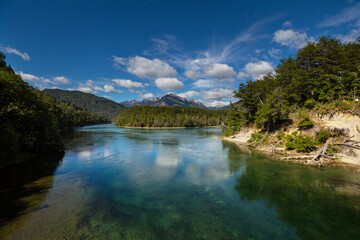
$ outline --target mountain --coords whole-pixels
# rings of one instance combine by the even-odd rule
[[[171,93],[160,98],[150,99],[152,100],[146,99],[144,99],[144,100],[140,102],[136,100],[128,101],[121,102],[121,104],[127,107],[140,106],[170,106],[168,107],[175,106],[189,107],[198,108],[207,108],[204,104],[199,101],[192,100],[187,100],[181,97]]]
[[[73,91],[57,89],[45,89],[42,91],[58,100],[71,104],[73,104],[85,108],[88,112],[107,117],[111,119],[115,118],[121,111],[126,108],[121,104],[105,98],[96,96],[92,94],[78,91]]]

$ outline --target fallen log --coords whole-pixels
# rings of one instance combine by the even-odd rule
[[[326,152],[328,148],[330,143],[331,143],[333,139],[331,138],[329,138],[321,149],[317,151],[315,155],[312,159],[312,161],[314,161],[321,158],[321,157],[326,158],[327,156],[326,157]]]

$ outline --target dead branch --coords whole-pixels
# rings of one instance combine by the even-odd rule
[[[322,158],[328,157],[326,155],[327,148],[328,150],[329,145],[332,141],[334,139],[330,138],[329,138],[321,149],[317,151],[315,155],[312,159],[312,161]]]

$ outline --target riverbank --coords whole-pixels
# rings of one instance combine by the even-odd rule
[[[342,132],[342,136],[330,140],[328,145],[333,145],[337,147],[337,151],[330,156],[323,157],[326,153],[327,145],[323,156],[317,157],[321,149],[325,147],[326,143],[322,146],[313,151],[306,153],[299,152],[295,150],[287,150],[282,142],[277,140],[280,132],[270,133],[265,133],[266,137],[271,140],[261,143],[255,143],[250,140],[254,134],[260,132],[254,128],[244,128],[237,134],[228,137],[224,137],[221,139],[228,141],[233,142],[240,146],[247,146],[253,148],[266,154],[277,160],[297,163],[305,165],[316,166],[343,165],[350,165],[360,167],[360,149],[358,145],[360,142],[360,118],[359,116],[347,113],[332,113],[334,114],[318,115],[314,115],[311,119],[315,124],[313,129],[300,133],[309,136],[314,137],[320,129],[326,129],[330,131]],[[299,130],[295,124],[282,133],[285,135],[289,135]]]
[[[115,126],[118,128],[137,129],[185,129],[202,128],[216,128],[221,126],[211,126],[195,127],[139,127],[123,126]]]

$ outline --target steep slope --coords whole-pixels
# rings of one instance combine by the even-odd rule
[[[121,111],[125,109],[123,105],[102,97],[99,97],[92,94],[78,91],[72,91],[57,89],[45,89],[42,91],[58,100],[79,106],[87,109],[88,112],[107,117],[112,119],[118,115]]]

